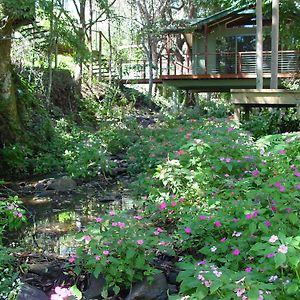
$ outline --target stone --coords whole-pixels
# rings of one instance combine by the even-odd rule
[[[37,274],[44,277],[51,278],[57,278],[63,272],[62,267],[58,264],[54,262],[45,262],[41,263],[29,264],[28,270],[29,272]]]
[[[163,273],[159,273],[159,274],[154,275],[153,281],[149,283],[146,277],[142,282],[139,282],[135,284],[134,284],[129,294],[125,299],[126,300],[167,300],[168,298],[167,294],[168,286],[166,278],[164,274]]]
[[[176,285],[168,284],[168,287],[169,295],[173,295],[178,294],[179,290],[179,289]]]
[[[47,190],[55,190],[59,192],[65,192],[74,190],[76,188],[77,184],[74,180],[66,176],[63,176],[63,177],[56,179],[55,179],[47,186]]]
[[[177,281],[176,280],[179,272],[175,271],[171,271],[171,273],[170,271],[168,275],[167,273],[167,279],[168,283],[173,284],[171,285],[176,285],[177,283]]]
[[[20,293],[17,297],[17,300],[50,300],[50,299],[44,292],[37,288],[26,283],[22,286]]]
[[[97,298],[102,295],[101,294],[103,288],[105,284],[105,278],[100,274],[97,279],[94,275],[90,275],[88,287],[86,291],[84,293],[85,299],[87,300],[95,298]]]

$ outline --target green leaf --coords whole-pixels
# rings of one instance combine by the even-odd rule
[[[77,299],[82,299],[82,294],[80,290],[78,289],[76,285],[73,285],[70,289],[72,293],[76,296]]]
[[[282,253],[277,253],[274,259],[275,260],[275,264],[276,268],[277,268],[286,262],[286,255]]]
[[[290,262],[292,266],[297,267],[300,261],[300,258],[299,258],[295,256],[291,256],[293,257],[289,257],[289,262]]]
[[[115,286],[114,285],[113,290],[116,296],[117,295],[118,295],[120,291],[120,287],[119,286]]]
[[[208,292],[208,289],[202,285],[200,285],[197,289],[194,295],[192,295],[196,298],[194,299],[199,299],[199,300],[203,299],[207,296]]]
[[[98,277],[101,272],[102,266],[99,264],[97,264],[93,273],[93,274],[97,279]]]
[[[294,294],[298,291],[299,287],[300,286],[296,283],[290,283],[292,284],[288,285],[287,292],[289,294]]]
[[[289,214],[288,218],[291,223],[295,225],[298,223],[298,216],[297,218],[296,214]]]
[[[248,293],[248,296],[249,300],[257,300],[259,296],[259,289],[257,288],[251,288]]]
[[[256,223],[252,222],[249,227],[250,234],[252,234],[256,232],[257,226],[256,228]]]

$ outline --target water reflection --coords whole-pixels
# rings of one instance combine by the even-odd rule
[[[120,182],[104,191],[88,188],[82,188],[79,192],[72,194],[54,194],[48,197],[38,197],[34,196],[24,198],[23,201],[30,215],[29,223],[20,234],[15,241],[28,251],[42,251],[46,253],[55,253],[61,256],[67,256],[73,252],[77,242],[74,239],[75,233],[82,229],[87,223],[104,214],[109,210],[118,209],[131,209],[134,205],[131,195],[124,182]],[[119,197],[116,199],[106,196],[116,193],[117,190]],[[107,201],[103,202],[104,199],[110,199],[115,201]]]

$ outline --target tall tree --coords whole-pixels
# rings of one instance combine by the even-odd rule
[[[16,29],[33,21],[35,9],[35,1],[33,0],[24,1],[20,0],[0,0],[0,132],[2,135],[0,138],[1,143],[8,141],[12,141],[16,138],[17,134],[20,129],[20,123],[17,105],[16,91],[15,88],[12,70],[11,59],[11,49],[13,34]]]

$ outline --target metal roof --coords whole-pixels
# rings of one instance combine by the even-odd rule
[[[249,5],[241,7],[236,7],[236,6],[225,9],[217,13],[210,16],[204,18],[200,18],[183,20],[178,21],[177,26],[172,25],[165,31],[170,32],[192,32],[196,30],[201,28],[206,25],[209,26],[214,24],[215,23],[220,23],[224,20],[228,21],[227,20],[231,17],[245,15],[254,15],[255,17],[255,12],[254,5]]]

